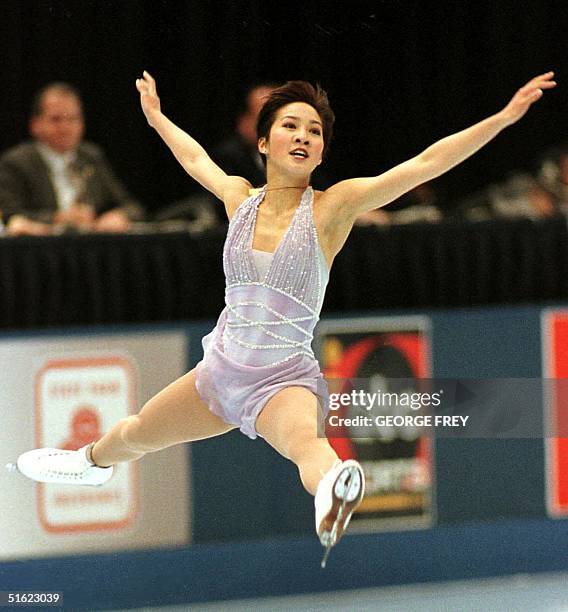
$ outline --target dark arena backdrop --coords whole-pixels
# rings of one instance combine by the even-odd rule
[[[336,134],[328,162],[329,174],[339,179],[377,174],[413,155],[440,138],[498,111],[521,85],[535,74],[555,69],[560,86],[545,97],[523,122],[502,134],[489,147],[437,182],[448,200],[468,194],[519,169],[531,169],[547,149],[566,141],[568,117],[562,67],[567,57],[568,10],[562,0],[501,0],[497,2],[429,2],[390,0],[341,3],[323,2],[211,1],[136,0],[5,0],[0,11],[1,76],[3,111],[0,115],[0,150],[25,138],[31,94],[46,82],[59,79],[72,82],[83,92],[88,138],[103,145],[116,170],[136,196],[152,211],[190,194],[196,188],[143,119],[133,81],[145,68],[156,77],[165,113],[208,148],[231,132],[238,102],[249,84],[264,80],[308,79],[327,89],[337,117]]]

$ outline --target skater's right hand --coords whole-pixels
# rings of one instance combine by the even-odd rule
[[[154,78],[146,71],[143,72],[143,77],[136,80],[136,87],[140,94],[140,100],[143,111],[150,126],[154,127],[153,120],[161,112],[160,105],[160,101],[156,89],[156,84]]]

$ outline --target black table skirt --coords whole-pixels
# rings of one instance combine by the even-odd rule
[[[223,306],[224,284],[221,253],[225,234],[224,228],[197,237],[184,233],[160,233],[133,235],[104,235],[6,238],[0,239],[0,327],[13,329],[82,324],[170,321],[216,318]],[[434,225],[412,225],[387,228],[356,228],[334,263],[323,312],[409,308],[427,308],[562,300],[568,297],[568,233],[565,218],[559,217],[537,222],[527,220],[468,223],[447,222]]]

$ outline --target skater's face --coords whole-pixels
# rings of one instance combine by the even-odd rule
[[[295,102],[281,107],[278,111],[270,130],[268,139],[259,138],[259,151],[267,156],[267,163],[272,163],[296,174],[311,174],[315,167],[321,163],[324,147],[324,139],[322,121],[316,110],[311,106],[303,102]]]

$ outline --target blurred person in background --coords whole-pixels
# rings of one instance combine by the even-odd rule
[[[223,141],[212,151],[212,159],[230,175],[245,177],[253,186],[260,187],[266,183],[266,170],[258,150],[257,122],[260,111],[269,95],[279,86],[275,83],[265,82],[249,88],[244,99],[236,120],[234,133]],[[334,183],[319,167],[312,175],[312,185],[315,189],[324,190]]]
[[[46,235],[68,229],[90,232],[123,232],[128,230],[132,221],[143,220],[143,209],[128,193],[113,172],[101,149],[93,143],[83,141],[85,126],[81,101],[78,91],[68,83],[56,82],[44,87],[35,95],[28,128],[33,140],[22,143],[6,151],[0,159],[0,210],[9,235]]]
[[[521,172],[516,172],[505,181],[488,189],[488,193],[492,211],[495,216],[508,218],[521,217],[535,219],[554,216],[558,212],[554,196],[538,180],[529,173]]]
[[[387,225],[392,224],[396,225],[421,222],[426,223],[438,222],[443,219],[443,214],[439,207],[440,197],[432,182],[432,180],[417,186],[384,208],[374,210],[364,213],[357,218],[355,224],[359,226],[372,225]]]
[[[556,149],[548,152],[544,157],[539,167],[538,178],[540,183],[552,196],[555,200],[555,204],[557,211],[568,216],[568,145],[564,145]]]
[[[277,88],[278,84],[271,82],[264,82],[249,87],[238,110],[233,133],[222,141],[212,150],[211,157],[228,175],[245,177],[252,185],[259,187],[266,183],[266,170],[258,150],[257,121],[260,110],[270,93]],[[221,203],[210,192],[203,191],[178,201],[159,212],[156,216],[157,221],[183,219],[189,222],[190,228],[201,231],[227,223],[227,218]],[[332,185],[333,181],[319,167],[313,174],[312,183],[315,188],[323,190]]]
[[[258,151],[258,142],[256,129],[259,112],[270,93],[279,86],[274,83],[264,83],[253,86],[248,90],[239,110],[235,125],[234,133],[219,143],[212,153],[213,159],[231,175],[245,177],[252,185],[261,186],[266,180],[266,172],[260,155]]]

